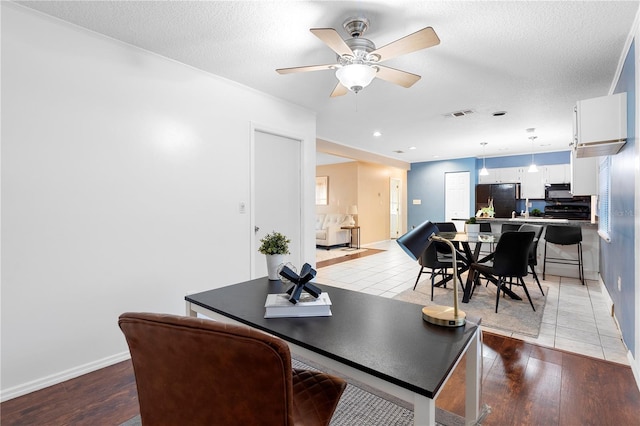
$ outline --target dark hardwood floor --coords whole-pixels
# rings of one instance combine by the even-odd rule
[[[625,426],[638,425],[640,417],[640,394],[630,367],[531,344],[511,338],[484,333],[483,356],[482,403],[488,404],[493,409],[482,425],[567,425],[606,425]],[[137,395],[131,361],[126,361],[48,388],[0,404],[2,426],[22,425],[118,425],[138,414]],[[460,363],[437,400],[437,406],[460,415],[464,414],[464,361]]]
[[[347,254],[343,256],[335,258],[322,261],[318,261],[316,267],[320,268],[351,260],[357,259],[365,257],[382,252],[385,250],[367,248],[366,251],[355,253]]]

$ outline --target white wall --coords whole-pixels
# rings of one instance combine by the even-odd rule
[[[151,311],[184,314],[184,294],[222,286],[250,278],[251,235],[250,212],[239,214],[239,202],[250,204],[251,124],[262,125],[303,138],[304,238],[303,259],[314,255],[315,114],[311,112],[225,80],[2,1],[2,227],[1,348],[2,400],[6,400],[126,358],[126,342],[117,326],[117,316],[126,311]]]

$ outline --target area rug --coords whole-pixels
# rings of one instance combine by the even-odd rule
[[[411,404],[375,389],[350,378],[346,378],[348,384],[342,396],[330,423],[331,426],[413,426],[413,412]],[[455,414],[436,408],[436,424],[440,426],[457,426],[465,424],[464,418]],[[313,362],[306,360],[292,359],[292,364],[294,368],[324,371],[333,374],[337,374],[325,368],[317,368]],[[119,425],[122,426],[141,426],[140,416],[137,416]],[[489,407],[484,406],[478,426],[490,411]]]
[[[486,287],[483,280],[482,285],[476,287],[474,294],[468,303],[459,303],[459,309],[463,310],[468,315],[482,317],[482,326],[533,337],[538,337],[546,302],[547,286],[543,286],[544,297],[535,283],[526,285],[536,310],[533,311],[521,287],[513,286],[513,291],[523,298],[519,301],[501,295],[497,314],[495,310],[496,293],[497,287],[491,283]],[[393,298],[395,299],[423,305],[438,305],[453,306],[453,297],[451,283],[445,288],[435,287],[434,292],[434,300],[430,301],[430,278],[419,282],[415,291],[411,289],[405,290]],[[458,297],[462,298],[461,290]]]

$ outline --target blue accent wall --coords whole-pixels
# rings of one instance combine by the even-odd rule
[[[486,167],[489,169],[494,168],[517,167],[529,166],[531,163],[531,157],[530,153],[525,155],[519,155],[500,157],[485,158]],[[534,160],[537,166],[567,164],[570,164],[570,150],[566,151],[534,154]],[[481,158],[476,160],[476,166],[479,171],[482,167],[483,161]]]
[[[476,158],[464,158],[460,159],[417,163],[413,163],[407,174],[408,214],[408,231],[426,220],[434,222],[440,222],[445,220],[445,172],[470,172],[470,208],[467,217],[474,215],[475,201],[475,186],[477,182]],[[421,199],[421,205],[415,205],[411,202],[415,199]]]
[[[407,175],[408,197],[408,230],[426,220],[436,222],[445,220],[445,173],[451,172],[470,171],[470,210],[466,216],[471,216],[475,214],[475,186],[477,182],[478,171],[482,168],[483,160],[474,158],[459,159],[416,163],[412,163],[411,168]],[[516,155],[510,156],[485,158],[486,168],[519,167],[531,165],[531,155]],[[570,151],[555,152],[535,154],[534,159],[536,164],[540,166],[547,165],[570,164]],[[532,208],[537,208],[544,212],[545,203],[543,200],[531,200]],[[518,212],[525,209],[525,200],[518,200],[515,206]],[[422,205],[416,205],[411,202],[415,199],[421,199]]]
[[[636,359],[635,336],[635,301],[636,283],[634,263],[636,245],[635,241],[634,220],[636,216],[634,198],[638,190],[635,184],[634,162],[635,158],[635,145],[637,141],[635,117],[636,101],[634,40],[626,57],[622,71],[614,93],[627,92],[627,142],[618,154],[611,156],[611,222],[610,244],[601,239],[600,262],[600,275],[615,305],[615,311],[625,343]],[[619,292],[617,282],[619,276],[622,284]]]

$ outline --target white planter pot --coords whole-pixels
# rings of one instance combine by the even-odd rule
[[[268,275],[269,280],[279,280],[280,278],[278,274],[278,268],[284,261],[284,255],[280,254],[274,255],[266,255]]]
[[[465,229],[467,234],[473,235],[477,235],[479,233],[480,229],[480,225],[478,224],[465,224]]]

